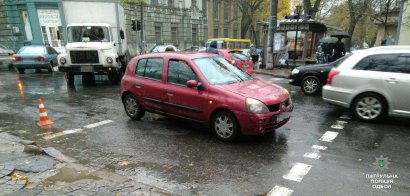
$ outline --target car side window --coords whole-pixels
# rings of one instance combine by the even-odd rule
[[[198,78],[196,75],[187,63],[183,61],[175,60],[169,60],[168,67],[167,82],[173,84],[181,85],[186,86],[187,81],[190,80],[197,80],[198,82]]]
[[[360,70],[379,71],[389,71],[389,67],[392,66],[393,63],[397,57],[397,55],[393,54],[382,54],[380,55],[374,55],[366,57],[363,59],[358,63],[356,65],[353,69]]]
[[[136,75],[152,79],[158,80],[162,80],[163,60],[162,58],[151,58],[147,59],[142,59],[138,62],[136,71]]]
[[[404,73],[410,73],[410,56],[408,55],[399,55],[393,62],[391,66],[390,65],[388,70],[389,72]]]

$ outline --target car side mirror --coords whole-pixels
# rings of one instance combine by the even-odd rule
[[[125,35],[123,30],[120,30],[120,38],[123,39],[125,38]]]
[[[188,80],[187,83],[187,87],[190,88],[197,88],[199,85],[198,81],[194,80]]]

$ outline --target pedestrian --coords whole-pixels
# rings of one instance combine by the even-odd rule
[[[206,48],[206,52],[210,53],[219,54],[218,50],[217,49],[217,41],[212,41],[209,46],[209,47]]]
[[[332,61],[334,61],[344,56],[346,52],[345,47],[343,42],[341,42],[342,37],[339,37],[337,42],[334,45],[333,50],[334,48],[334,53],[332,59]]]
[[[322,48],[322,44],[318,46],[318,51],[316,53],[316,59],[318,64],[322,64],[325,63],[325,56],[324,52]]]
[[[252,60],[253,64],[255,64],[258,60],[259,57],[257,51],[256,52],[256,47],[252,44],[251,43],[250,53]]]
[[[283,68],[282,67],[282,65],[286,65],[288,69],[289,67],[290,69],[289,62],[289,46],[290,46],[287,40],[285,41],[285,45],[283,53],[281,56],[279,61],[280,63],[279,69]]]

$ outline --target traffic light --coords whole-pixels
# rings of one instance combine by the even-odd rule
[[[135,31],[137,30],[137,25],[135,20],[131,20],[132,24],[132,30]]]
[[[141,30],[141,23],[138,19],[136,26],[136,30],[139,31]]]

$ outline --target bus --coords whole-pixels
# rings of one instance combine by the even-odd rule
[[[220,48],[225,49],[241,50],[246,49],[250,49],[251,41],[250,39],[241,39],[223,38],[210,38],[206,43],[206,47],[210,47],[209,46],[212,41],[217,41],[217,48],[220,49]]]

